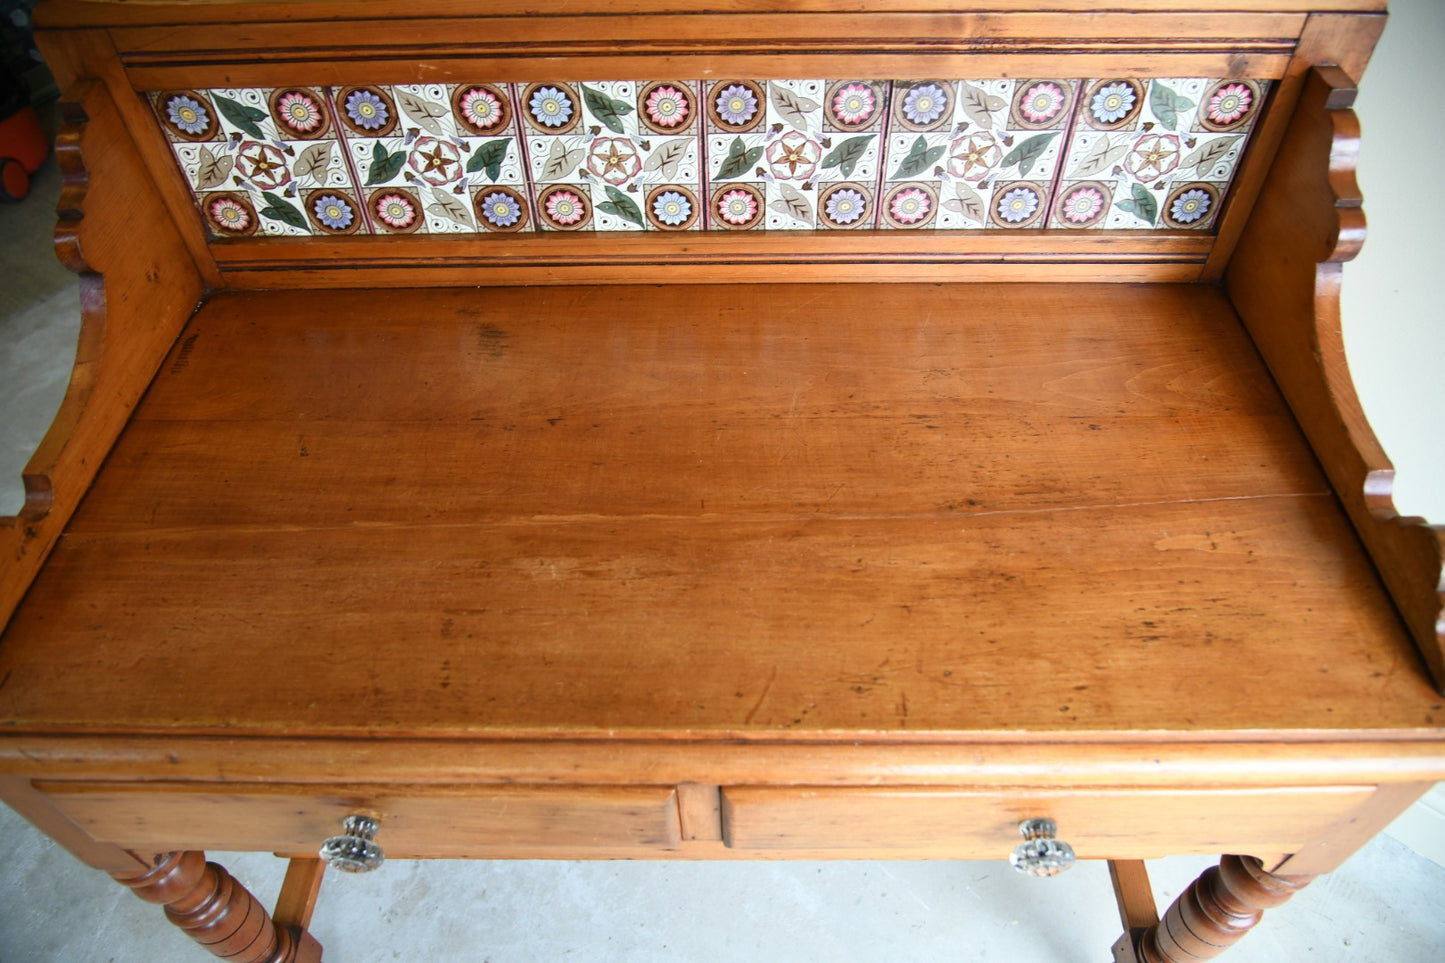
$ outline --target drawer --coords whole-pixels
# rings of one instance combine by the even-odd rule
[[[1085,791],[972,791],[926,788],[723,788],[722,801],[724,842],[734,851],[830,853],[896,858],[1004,859],[1020,841],[1018,823],[1030,817],[1050,817],[1057,823],[1059,837],[1073,846],[1080,858],[1153,858],[1171,854],[1236,852],[1257,855],[1290,853],[1324,832],[1368,799],[1374,788],[1352,786],[1297,789],[1093,789]]]
[[[290,786],[237,788],[189,784],[49,783],[36,784],[52,803],[97,840],[145,851],[196,849],[314,853],[326,837],[339,833],[345,816],[360,812],[378,817],[381,828],[376,840],[389,857],[544,857],[671,849],[681,842],[676,791],[670,787],[622,787],[488,786],[444,787]]]

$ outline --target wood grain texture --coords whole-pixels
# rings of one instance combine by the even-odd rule
[[[1053,284],[1134,283],[1193,283],[1202,271],[1202,260],[1144,257],[1069,258],[1050,255],[1003,257],[964,255],[841,258],[758,256],[716,259],[689,255],[666,255],[660,248],[658,256],[643,256],[623,269],[593,255],[562,260],[544,256],[486,261],[467,257],[447,263],[407,257],[399,262],[359,258],[348,264],[314,264],[287,256],[257,260],[225,271],[226,286],[235,291],[298,289],[354,289],[358,273],[365,276],[368,286],[409,288],[414,286],[461,287],[500,285],[587,285],[773,283],[813,282],[850,284],[861,281],[891,283],[1036,283],[1040,275]]]
[[[273,915],[276,924],[281,927],[305,930],[309,926],[324,877],[326,865],[319,857],[290,859]]]
[[[419,786],[570,785],[644,785],[669,787],[711,779],[725,785],[840,785],[891,786],[1105,788],[1129,785],[1144,788],[1263,788],[1414,783],[1445,779],[1445,741],[1432,732],[1346,733],[1344,740],[1319,732],[1219,731],[1202,733],[1062,731],[1031,733],[1014,729],[978,734],[866,732],[843,742],[829,733],[740,731],[725,739],[684,738],[678,733],[635,734],[601,730],[586,738],[559,739],[555,733],[505,733],[425,739],[369,736],[317,738],[158,735],[37,735],[11,730],[0,732],[0,767],[13,778],[126,783],[141,773],[155,779],[248,785],[283,782],[326,787],[350,782],[363,770],[379,784]]]
[[[775,851],[786,849],[864,851],[916,858],[1005,859],[1020,841],[1018,825],[1027,818],[1048,817],[1058,823],[1058,835],[1072,846],[1080,858],[1141,859],[1184,853],[1208,854],[1235,843],[1257,852],[1288,852],[1305,843],[1370,796],[1369,788],[1341,787],[1287,791],[1106,790],[1057,792],[1025,789],[999,792],[917,789],[723,787],[722,800],[724,840],[731,849]]]
[[[596,15],[510,16],[476,12],[464,17],[414,18],[400,34],[391,19],[357,20],[331,32],[298,30],[294,23],[230,24],[223,35],[210,25],[118,28],[110,32],[127,65],[250,61],[287,62],[329,51],[341,59],[378,59],[422,50],[428,59],[484,54],[489,68],[515,58],[678,56],[724,57],[739,54],[823,54],[831,58],[893,54],[932,59],[941,54],[983,50],[994,53],[1015,50],[1050,53],[1166,48],[1182,52],[1230,49],[1235,53],[1282,51],[1298,36],[1307,18],[1301,13],[1233,13],[1195,12],[1185,20],[1174,13],[1124,12],[1020,12],[1005,18],[994,12],[870,10],[841,12],[673,11],[642,16]]]
[[[1364,219],[1354,172],[1360,129],[1352,111],[1353,87],[1349,78],[1336,68],[1322,68],[1313,75],[1263,192],[1225,277],[1230,295],[1331,480],[1439,686],[1445,686],[1445,621],[1443,617],[1442,530],[1416,518],[1401,518],[1392,502],[1393,468],[1366,421],[1349,374],[1340,325],[1339,291],[1342,263],[1353,257],[1364,237]]]
[[[80,274],[82,322],[75,363],[65,396],[50,428],[25,470],[26,503],[18,517],[0,517],[0,626],[4,623],[47,556],[165,354],[201,296],[201,281],[163,206],[147,189],[151,181],[106,87],[89,83],[73,90],[55,152],[65,177],[55,247],[63,263]]]
[[[1201,289],[1029,287],[856,289],[875,309],[830,315],[813,287],[697,289],[684,306],[650,289],[252,295],[216,299],[188,330],[0,648],[0,713],[24,730],[82,730],[123,720],[134,731],[471,733],[528,732],[815,733],[1430,727],[1439,703],[1414,667],[1394,614],[1223,300]],[[1281,673],[1298,679],[1292,700],[1272,698]]]
[[[56,807],[50,799],[35,790],[29,778],[6,774],[0,776],[0,800],[86,865],[108,871],[132,871],[145,868],[150,864],[143,858],[113,843],[98,843],[82,828]]]
[[[1358,849],[1384,829],[1431,788],[1431,783],[1395,783],[1383,785],[1366,800],[1318,837],[1302,848],[1295,851],[1281,865],[1264,864],[1272,872],[1285,875],[1318,875],[1333,871]]]
[[[544,284],[745,283],[818,281],[827,283],[896,282],[1047,281],[1057,283],[1196,281],[1214,240],[1208,235],[1143,236],[1131,231],[1066,233],[1057,231],[937,232],[891,230],[878,232],[694,232],[681,243],[675,235],[617,232],[601,245],[595,235],[480,236],[457,240],[434,237],[370,238],[244,239],[215,244],[213,252],[228,285],[235,290],[373,287]]]
[[[1275,157],[1307,83],[1317,64],[1326,63],[1336,65],[1352,78],[1361,76],[1387,21],[1383,14],[1369,15],[1333,13],[1315,13],[1310,16],[1283,77],[1274,86],[1270,94],[1271,105],[1252,134],[1250,147],[1231,186],[1224,210],[1217,223],[1217,241],[1202,272],[1201,280],[1212,283],[1220,281],[1263,189]]]
[[[647,76],[831,77],[845,62],[851,75],[905,80],[937,77],[1054,76],[1065,62],[1072,76],[1243,76],[1274,79],[1283,73],[1306,18],[1299,14],[1200,13],[1096,12],[1037,13],[877,11],[760,13],[713,11],[703,13],[673,11],[639,16],[481,16],[410,20],[404,33],[389,18],[322,24],[266,23],[228,25],[223,34],[210,25],[118,29],[111,34],[138,89],[268,85],[279,83],[332,84],[474,81],[481,61],[489,80],[519,82],[556,79],[629,80]]]
[[[654,516],[712,519],[874,515],[948,518],[1023,510],[1095,508],[1257,496],[1323,496],[1328,490],[1279,399],[1261,378],[1247,341],[1217,292],[1184,288],[898,287],[730,287],[265,294],[215,300],[182,338],[133,425],[135,442],[118,451],[75,535],[215,527],[217,534],[260,525],[286,528]]]
[[[1165,3],[1145,3],[1138,9],[1099,11],[1016,9],[1002,16],[999,5],[964,11],[923,4],[895,10],[824,4],[773,8],[759,4],[715,5],[703,13],[662,4],[631,12],[628,8],[595,10],[452,7],[412,13],[404,34],[395,30],[394,10],[302,4],[286,11],[236,10],[220,34],[205,5],[160,18],[160,25],[145,25],[145,11],[134,17],[103,18],[138,89],[272,85],[279,82],[321,84],[471,81],[482,59],[492,80],[555,79],[559,74],[598,80],[659,76],[813,76],[835,71],[843,57],[854,75],[903,79],[945,76],[1054,76],[1063,60],[1075,76],[1282,76],[1306,19],[1301,10],[1284,5],[1204,13],[1191,6],[1187,18]],[[73,23],[64,10],[53,10],[42,22]]]
[[[144,3],[103,0],[48,0],[41,7],[36,20],[44,27],[111,26],[188,23],[236,24],[261,22],[342,21],[394,14],[393,0],[307,0],[298,3],[273,0],[150,0]],[[610,0],[579,3],[568,0],[494,0],[486,5],[488,13],[495,16],[535,15],[542,17],[587,13],[648,14],[677,11],[677,0]],[[1309,12],[1315,10],[1384,11],[1385,0],[1214,0],[1208,6],[1214,10],[1247,13]],[[826,13],[859,9],[857,5],[831,0],[717,0],[708,7],[721,13],[757,14]],[[1038,0],[910,0],[906,3],[868,4],[869,9],[951,13],[968,9],[1028,14],[1039,10]],[[417,0],[407,6],[410,15],[416,18],[476,15],[475,0]],[[1113,6],[1118,10],[1175,12],[1200,10],[1198,0],[1126,0]],[[1100,6],[1090,0],[1049,0],[1048,9],[1063,12],[1096,12]]]
[[[354,811],[379,815],[389,856],[731,858],[1004,857],[1024,816],[1051,815],[1082,855],[1131,861],[1177,852],[1253,851],[1279,871],[1333,866],[1445,768],[1444,711],[1345,512],[1390,514],[1336,341],[1309,334],[1333,303],[1329,267],[1359,241],[1348,146],[1340,95],[1305,89],[1302,112],[1286,125],[1311,60],[1363,63],[1379,27],[1377,0],[1225,0],[1205,15],[1183,0],[1141,0],[1107,12],[1084,0],[909,3],[864,11],[831,1],[721,0],[701,16],[649,0],[610,5],[418,0],[400,33],[391,2],[53,3],[43,9],[65,75],[96,74],[114,200],[86,210],[78,269],[97,271],[96,244],[126,270],[86,284],[90,352],[123,351],[126,394],[90,399],[87,367],[72,406],[123,423],[151,387],[0,642],[0,794],[84,859],[110,870],[218,955],[261,963],[316,963],[321,949],[303,932],[321,877],[315,846]],[[1282,79],[1213,248],[1210,238],[846,236],[616,240],[600,255],[573,238],[494,247],[469,241],[245,242],[208,249],[138,88],[472,79],[482,54],[490,77],[826,75],[836,63],[871,76],[1242,76]],[[1213,957],[1298,884],[1231,856],[1145,933],[1151,961]],[[197,850],[202,844],[297,855],[275,919]],[[1413,626],[1439,606],[1414,543],[1365,540]],[[1140,863],[1113,867],[1126,928],[1154,923]],[[221,294],[194,318],[153,380],[158,360],[205,287],[318,289]],[[149,272],[133,237],[158,238],[189,279]],[[1241,233],[1228,295],[1201,285],[1079,283],[1212,280]],[[1064,280],[1069,283],[848,286],[840,280]],[[142,321],[98,335],[103,298],[120,304]],[[28,560],[0,583],[17,597],[35,571]],[[586,287],[456,289],[566,280]],[[92,473],[115,433],[86,448]]]
[[[375,815],[383,828],[376,840],[391,858],[611,856],[619,852],[671,851],[681,858],[712,853],[683,844],[715,837],[680,833],[677,794],[668,787],[288,786],[246,787],[157,782],[132,785],[45,783],[39,787],[57,807],[102,842],[116,840],[143,851],[162,849],[178,840],[209,841],[219,849],[312,853],[353,812]],[[1082,858],[1152,858],[1170,853],[1211,853],[1234,844],[1265,853],[1294,851],[1316,837],[1371,796],[1369,787],[1318,787],[1290,790],[1218,789],[975,790],[906,788],[724,787],[721,794],[721,837],[732,850],[776,854],[797,850],[917,858],[1004,859],[1019,841],[1018,822],[1036,815],[1049,815]]]
[[[886,54],[850,53],[847,60],[857,76],[893,78],[1034,76],[1059,73],[1061,53],[1067,55],[1066,72],[1070,77],[1154,77],[1158,76],[1279,78],[1289,68],[1291,44],[1270,43],[1255,51],[1233,52],[1226,43],[1210,43],[1202,50],[1165,50],[1101,44],[1076,50],[1033,51],[1022,45],[1014,52],[942,52],[925,59],[911,53]],[[135,88],[147,90],[187,87],[274,86],[304,77],[309,85],[475,81],[480,50],[448,57],[430,57],[420,50],[403,55],[364,60],[324,59],[319,51],[306,59],[279,62],[236,62],[233,54],[209,63],[182,66],[139,64],[126,69]],[[622,56],[601,53],[567,57],[566,74],[582,80],[620,80],[654,76],[692,77],[713,75],[712,58],[701,54],[667,54]],[[759,78],[811,77],[827,73],[837,59],[829,53],[801,54],[781,51],[776,53],[733,53],[727,59],[730,75]],[[486,71],[487,80],[521,82],[558,77],[557,58],[540,56],[498,61]],[[418,59],[425,58],[426,77],[419,76]]]
[[[678,786],[678,799],[682,838],[686,840],[720,841],[722,837],[720,786],[695,783],[683,783]]]
[[[1145,862],[1141,860],[1110,860],[1108,864],[1110,877],[1123,927],[1126,933],[1151,926],[1158,922],[1158,915]]]
[[[171,216],[170,232],[179,237],[205,287],[211,289],[221,286],[220,275],[208,247],[208,237],[197,215],[194,200],[186,183],[176,176],[174,156],[145,101],[134,93],[109,34],[100,30],[74,30],[61,33],[41,31],[36,39],[62,91],[82,82],[105,84],[130,141],[150,179],[126,182],[130,190],[159,199]],[[148,222],[137,222],[137,227],[145,228]],[[120,277],[112,277],[112,284],[122,281]]]
[[[593,849],[615,851],[677,848],[681,841],[677,794],[671,787],[523,786],[514,787],[369,785],[302,787],[275,783],[260,787],[155,782],[133,785],[43,783],[38,787],[62,811],[100,841],[122,840],[130,848],[161,851],[182,841],[206,841],[214,848],[230,851],[315,852],[326,837],[339,833],[345,816],[361,812],[376,818],[382,827],[375,840],[390,858],[485,857],[494,852],[530,852],[534,858],[579,855]]]

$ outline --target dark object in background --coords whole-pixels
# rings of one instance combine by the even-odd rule
[[[29,12],[34,0],[0,0],[0,201],[22,200],[30,191],[30,177],[49,155],[50,144],[33,105],[40,100],[54,99],[54,83],[35,49],[31,34]]]
[[[23,199],[30,191],[30,175],[36,172],[49,154],[50,146],[37,114],[31,105],[28,89],[6,66],[0,65],[0,200],[10,201]]]

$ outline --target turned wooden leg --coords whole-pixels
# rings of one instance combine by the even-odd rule
[[[1228,855],[1223,857],[1219,866],[1210,868],[1189,886],[1166,912],[1160,922],[1144,930],[1137,946],[1138,959],[1143,963],[1184,963],[1217,957],[1239,940],[1260,921],[1265,910],[1282,904],[1311,881],[1312,876],[1276,876],[1265,870],[1257,858]]]
[[[206,862],[203,852],[189,851],[162,855],[151,869],[135,872],[112,873],[113,877],[148,902],[164,905],[168,919],[215,956],[237,963],[320,963],[320,945],[306,933],[277,925],[259,901],[220,865]]]

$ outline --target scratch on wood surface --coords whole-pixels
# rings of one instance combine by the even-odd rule
[[[774,665],[769,678],[758,698],[745,717],[744,724],[751,724],[755,716],[768,696],[777,678],[778,672],[777,666]]]

